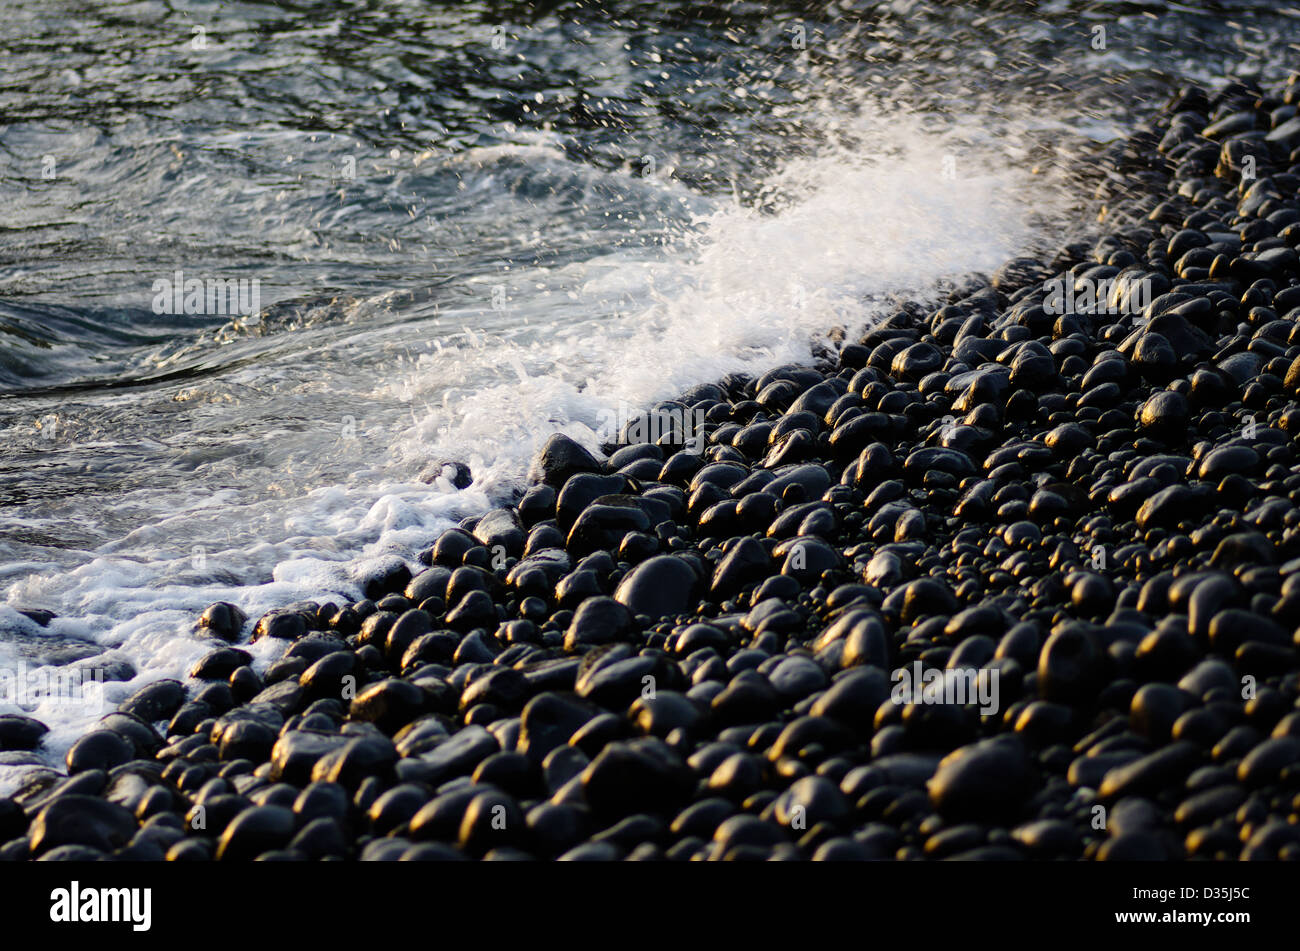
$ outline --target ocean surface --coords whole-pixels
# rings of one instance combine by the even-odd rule
[[[296,600],[354,600],[367,570],[392,555],[410,558],[456,520],[512,498],[535,450],[555,430],[597,447],[601,424],[724,374],[811,360],[832,327],[855,333],[904,299],[931,300],[950,282],[1098,227],[1091,157],[1186,82],[1281,78],[1300,50],[1300,6],[1281,2],[690,3],[138,2],[4,1],[0,25],[0,615],[0,672],[55,681],[45,696],[0,691],[0,713],[28,712],[53,728],[41,758],[51,763],[113,703],[154,678],[179,676],[210,647],[192,633],[197,613],[218,599],[238,603],[251,617]],[[88,658],[129,661],[135,677],[104,684],[101,703],[64,696],[56,673]],[[0,793],[33,766],[14,756],[0,763]],[[468,465],[473,482],[458,490],[448,463]],[[58,615],[45,627],[18,612],[39,609]],[[263,663],[279,648],[265,641],[253,649]]]

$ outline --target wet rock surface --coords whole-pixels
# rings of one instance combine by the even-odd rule
[[[131,697],[67,752],[67,776],[41,770],[0,807],[3,858],[165,856],[168,860],[747,859],[1300,859],[1300,258],[1300,77],[1277,89],[1184,90],[1158,117],[1106,153],[1099,194],[1106,234],[969,280],[936,303],[906,303],[814,366],[784,367],[695,388],[684,403],[703,431],[593,452],[562,435],[545,444],[519,505],[451,528],[415,565],[392,565],[370,581],[361,603],[290,606],[247,624],[234,605],[214,604],[196,622],[214,641],[185,684],[160,680]],[[27,717],[0,717],[0,750],[17,756],[40,746],[45,727]],[[283,642],[285,658],[255,673],[242,639]]]

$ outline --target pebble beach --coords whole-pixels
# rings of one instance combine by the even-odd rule
[[[309,360],[337,361],[392,334],[401,307],[464,316],[439,285],[337,304],[303,296],[320,261],[303,252],[292,295],[265,290],[279,328],[213,319],[188,351],[166,337],[189,313],[183,272],[162,281],[146,375],[86,383],[74,344],[43,344],[71,375],[30,383],[27,350],[0,364],[4,402],[48,400],[40,452],[103,453],[109,427],[79,433],[78,408],[130,414],[121,386],[199,416],[164,440],[141,434],[106,480],[141,479],[103,517],[125,520],[122,539],[54,537],[76,490],[44,503],[17,452],[0,477],[16,526],[0,537],[0,566],[13,581],[0,612],[0,667],[86,673],[97,705],[60,714],[58,686],[0,708],[0,861],[242,862],[247,861],[1289,861],[1300,859],[1300,74],[1234,75],[1210,65],[1068,157],[1049,159],[1040,127],[992,186],[949,150],[925,166],[928,177],[971,189],[970,220],[930,215],[919,197],[888,205],[891,179],[871,178],[882,211],[846,221],[832,212],[862,189],[835,164],[801,214],[757,188],[736,243],[737,220],[695,202],[724,189],[703,166],[663,169],[654,199],[706,222],[706,261],[740,247],[703,315],[674,300],[664,327],[583,347],[577,335],[612,333],[596,322],[518,350],[506,314],[526,288],[465,278],[483,298],[481,325],[404,362],[428,389],[444,366],[499,357],[490,373],[419,392],[435,415],[416,421],[411,383],[368,389],[273,348],[319,331]],[[479,144],[447,194],[507,192],[531,205],[578,186],[540,175],[541,145]],[[815,261],[864,252],[903,245],[859,290],[818,291]],[[262,398],[280,430],[249,423],[250,449],[220,449],[221,405]],[[772,275],[795,244],[805,249],[791,303],[772,299]],[[631,265],[601,256],[568,299],[606,303],[596,277]],[[370,403],[393,405],[400,450],[382,450]],[[539,245],[475,269],[547,267]],[[604,183],[581,188],[583,214],[620,205]],[[230,455],[267,474],[243,485],[212,465]],[[164,488],[177,505],[160,522],[131,522]],[[51,458],[32,469],[56,482],[91,464]],[[34,341],[18,310],[0,310],[0,328]],[[229,548],[186,535],[186,524],[227,532]],[[687,266],[656,263],[651,298]],[[567,347],[576,363],[605,366],[581,381],[564,376]],[[759,148],[735,158],[735,177],[767,159]],[[587,104],[573,127],[613,129]],[[342,437],[298,444],[339,417]],[[184,459],[152,454],[197,439]]]

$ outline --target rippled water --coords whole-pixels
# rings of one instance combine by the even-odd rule
[[[298,598],[348,597],[373,559],[415,552],[455,519],[510,496],[540,440],[561,428],[592,445],[602,412],[632,410],[719,374],[809,359],[818,334],[868,323],[897,295],[924,298],[937,284],[1088,226],[1091,155],[1184,81],[1281,76],[1300,45],[1300,9],[1280,3],[609,3],[237,3],[9,3],[0,30],[0,540],[0,665],[50,665],[112,649],[138,667],[136,680],[107,687],[110,702],[151,678],[176,674],[205,648],[189,635],[196,612],[219,598],[239,602],[251,615]],[[259,308],[248,314],[156,312],[178,270],[186,279],[255,281]],[[55,726],[53,756],[98,712],[46,701],[34,713]],[[450,460],[469,464],[475,481],[461,492],[436,474]],[[48,628],[31,623],[17,608],[57,612]]]

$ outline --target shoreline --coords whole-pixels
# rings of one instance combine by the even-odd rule
[[[187,681],[149,684],[70,748],[67,780],[41,775],[0,805],[0,858],[457,860],[465,857],[571,859],[1300,858],[1293,797],[1300,777],[1300,579],[1300,402],[1300,76],[1274,90],[1183,91],[1160,115],[1105,151],[1103,237],[1063,247],[1049,262],[1019,257],[938,308],[904,307],[824,362],[699,385],[656,410],[660,442],[623,445],[602,462],[563,435],[546,444],[519,503],[461,523],[420,558],[368,583],[365,602],[281,609],[250,623],[234,608],[214,604],[202,619],[215,644]],[[258,675],[237,645],[250,636],[285,640],[285,656]],[[39,745],[40,726],[4,717],[0,740]]]

